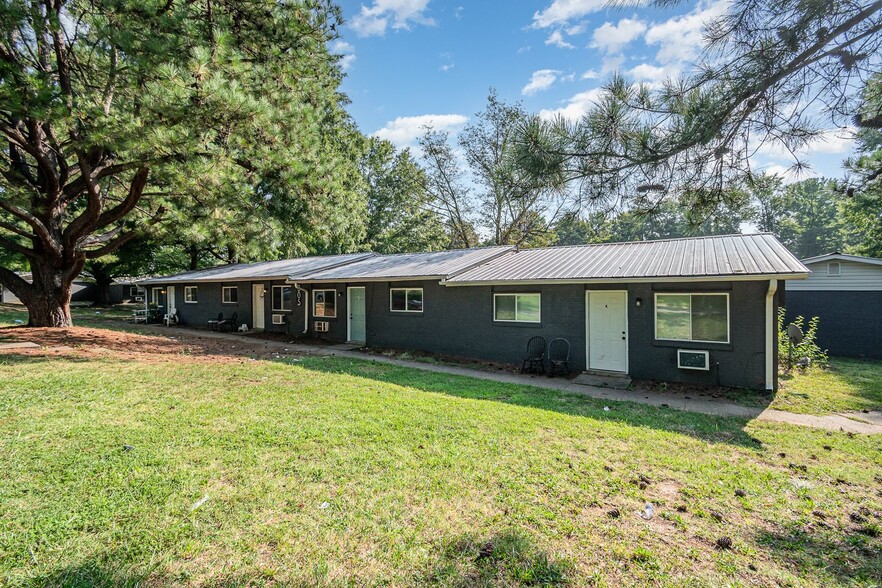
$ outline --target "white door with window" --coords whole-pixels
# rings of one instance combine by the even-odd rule
[[[167,314],[170,316],[174,314],[176,309],[175,302],[175,287],[170,285],[167,289]]]
[[[349,314],[348,325],[348,340],[362,342],[366,341],[366,323],[365,300],[365,287],[348,287],[348,301],[347,306]]]
[[[251,328],[254,330],[263,330],[265,327],[265,289],[263,284],[252,284],[252,323]]]
[[[586,294],[588,310],[588,365],[590,369],[627,373],[628,369],[627,299],[627,291],[591,291]]]

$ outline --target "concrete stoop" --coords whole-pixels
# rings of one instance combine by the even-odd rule
[[[574,383],[589,386],[610,388],[624,390],[628,389],[632,381],[631,377],[625,374],[614,372],[605,372],[596,370],[588,371],[582,373],[574,379]]]

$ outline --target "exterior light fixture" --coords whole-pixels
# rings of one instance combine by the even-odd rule
[[[637,307],[641,307],[642,305],[642,298],[638,297],[637,299],[636,297],[636,305]]]

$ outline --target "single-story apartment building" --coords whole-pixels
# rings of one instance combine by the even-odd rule
[[[85,303],[94,302],[95,292],[96,288],[94,282],[83,280],[75,280],[72,285],[71,292],[72,290],[71,303]],[[0,303],[20,305],[22,302],[12,291],[7,288],[0,286]],[[18,275],[28,282],[32,282],[32,274],[29,272],[20,272]]]
[[[802,315],[806,321],[816,316],[820,319],[817,342],[833,356],[882,359],[882,259],[843,254],[836,252],[801,260],[812,272],[808,279],[793,283],[789,288],[786,312],[788,322]]]
[[[228,318],[234,311],[250,328],[338,341],[516,363],[523,357],[530,337],[566,338],[571,346],[570,366],[577,371],[626,374],[633,378],[775,390],[777,383],[776,315],[783,304],[786,280],[806,278],[811,272],[771,234],[752,234],[526,249],[495,247],[396,255],[356,254],[317,257],[221,267],[143,281],[152,302],[177,309],[182,323],[201,326],[222,312]]]

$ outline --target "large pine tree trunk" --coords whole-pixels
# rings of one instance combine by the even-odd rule
[[[49,262],[31,259],[32,285],[18,296],[29,312],[29,326],[36,327],[67,327],[73,325],[70,308],[73,281],[82,268],[82,262],[75,263],[74,268],[58,269]]]

